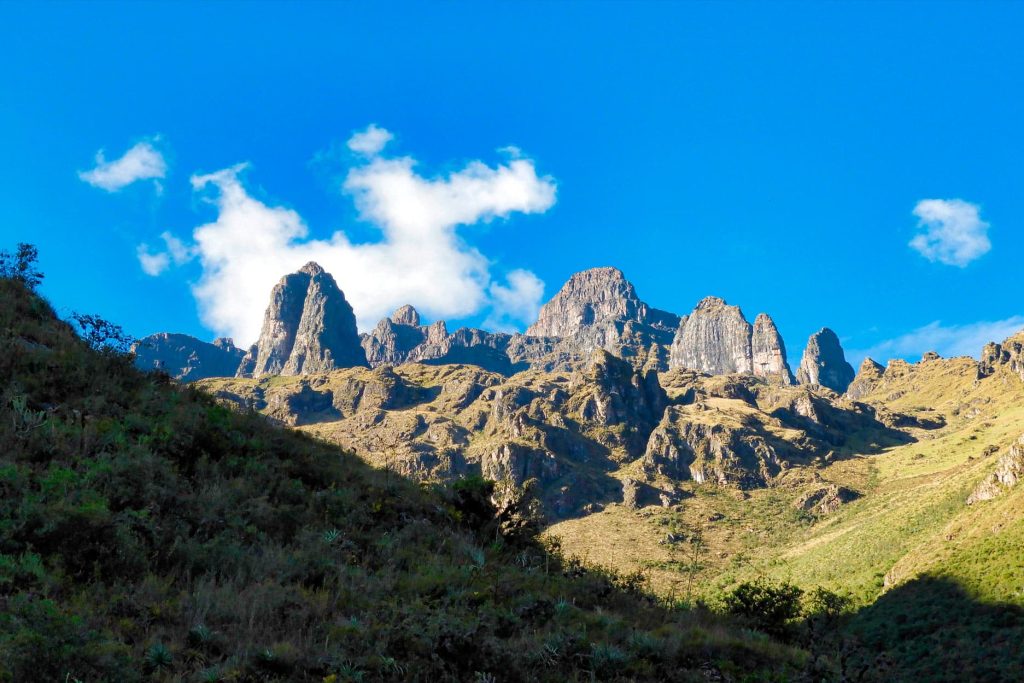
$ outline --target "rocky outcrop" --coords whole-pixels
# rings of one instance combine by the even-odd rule
[[[834,484],[816,488],[801,495],[793,504],[796,509],[819,515],[827,515],[836,511],[844,504],[859,498],[860,494],[851,489]]]
[[[677,480],[690,480],[749,488],[763,486],[771,482],[783,467],[791,448],[753,425],[745,425],[740,422],[706,415],[699,404],[692,406],[670,406],[655,430],[651,433],[643,459],[644,468],[649,472]]]
[[[337,368],[354,367],[366,364],[365,355],[359,342],[354,313],[332,276],[315,263],[310,262],[297,272],[285,276],[272,290],[270,303],[266,311],[260,337],[256,345],[256,357],[250,373],[246,364],[238,369],[256,378],[266,375],[295,375],[329,371]]]
[[[1021,436],[997,462],[996,469],[977,486],[966,501],[967,505],[972,505],[979,502],[993,499],[1003,494],[1006,490],[1015,486],[1024,478],[1024,436]]]
[[[797,374],[797,383],[823,386],[843,394],[856,376],[853,369],[847,361],[837,335],[830,328],[823,328],[818,332],[812,334],[807,343]]]
[[[160,370],[181,381],[188,382],[214,377],[228,377],[233,376],[244,354],[242,350],[235,347],[232,340],[228,338],[220,338],[211,343],[204,342],[192,336],[181,334],[159,333],[147,337],[136,342],[132,347],[136,366],[144,370]]]
[[[885,367],[867,356],[862,362],[860,368],[851,384],[847,387],[846,396],[851,399],[858,400],[871,393],[881,380],[885,371]]]
[[[1024,381],[1024,330],[1012,336],[1000,343],[993,342],[985,345],[982,351],[978,372],[979,378],[992,375],[1001,367],[1005,367],[1011,372],[1017,375]]]
[[[740,373],[751,374],[784,384],[792,384],[793,378],[785,356],[785,345],[772,319],[764,313],[758,315],[753,326],[747,321],[739,307],[729,305],[719,297],[706,297],[696,307],[691,314],[682,318],[673,340],[669,358],[669,369],[688,369],[713,375]]]
[[[792,374],[786,358],[786,350],[783,340],[770,316],[761,312],[757,317],[753,326],[751,342],[752,356],[752,371],[755,376],[762,377],[777,381],[783,384],[793,384]]]

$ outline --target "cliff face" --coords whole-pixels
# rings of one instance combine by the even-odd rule
[[[800,384],[818,385],[827,387],[838,393],[844,393],[854,379],[855,375],[853,368],[847,361],[839,340],[836,334],[828,328],[824,328],[818,332],[811,335],[806,346],[796,378]]]
[[[238,367],[241,372],[257,378],[266,375],[295,375],[329,371],[333,369],[366,365],[366,360],[357,331],[354,313],[331,275],[327,273],[317,264],[311,262],[295,273],[285,276],[272,290],[260,337],[256,345],[255,359],[249,372],[248,362]]]
[[[768,378],[782,384],[793,384],[792,375],[785,357],[785,345],[772,319],[764,313],[758,315],[752,327],[745,318],[739,307],[729,305],[719,297],[707,297],[698,304],[691,314],[682,318],[671,347],[668,366],[672,369],[688,369],[714,375],[740,373]]]

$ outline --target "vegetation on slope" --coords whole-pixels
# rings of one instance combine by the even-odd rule
[[[139,373],[117,349],[103,348],[102,330],[87,345],[21,279],[0,279],[0,578],[0,681],[250,680],[382,681],[627,680],[706,680],[706,675],[783,680],[805,664],[803,653],[703,611],[666,610],[642,594],[635,578],[624,578],[551,554],[524,533],[498,529],[483,481],[469,481],[447,490],[425,490],[300,433],[273,427],[263,418],[231,412],[200,391],[175,385],[160,375]]]

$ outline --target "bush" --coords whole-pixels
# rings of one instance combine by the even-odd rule
[[[801,598],[804,592],[799,587],[785,582],[775,585],[763,579],[752,582],[746,582],[740,585],[725,597],[725,604],[730,613],[750,621],[757,628],[773,635],[784,636],[788,634],[790,623],[801,615]]]

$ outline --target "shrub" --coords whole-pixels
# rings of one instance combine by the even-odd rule
[[[745,582],[741,584],[725,597],[725,604],[730,613],[748,620],[757,628],[773,635],[783,636],[788,633],[789,624],[801,614],[801,605],[802,589],[789,583],[773,584],[763,578],[753,582]]]
[[[36,289],[45,277],[37,267],[38,251],[35,246],[25,243],[19,243],[14,254],[6,251],[0,251],[0,277],[19,281],[32,290]]]

